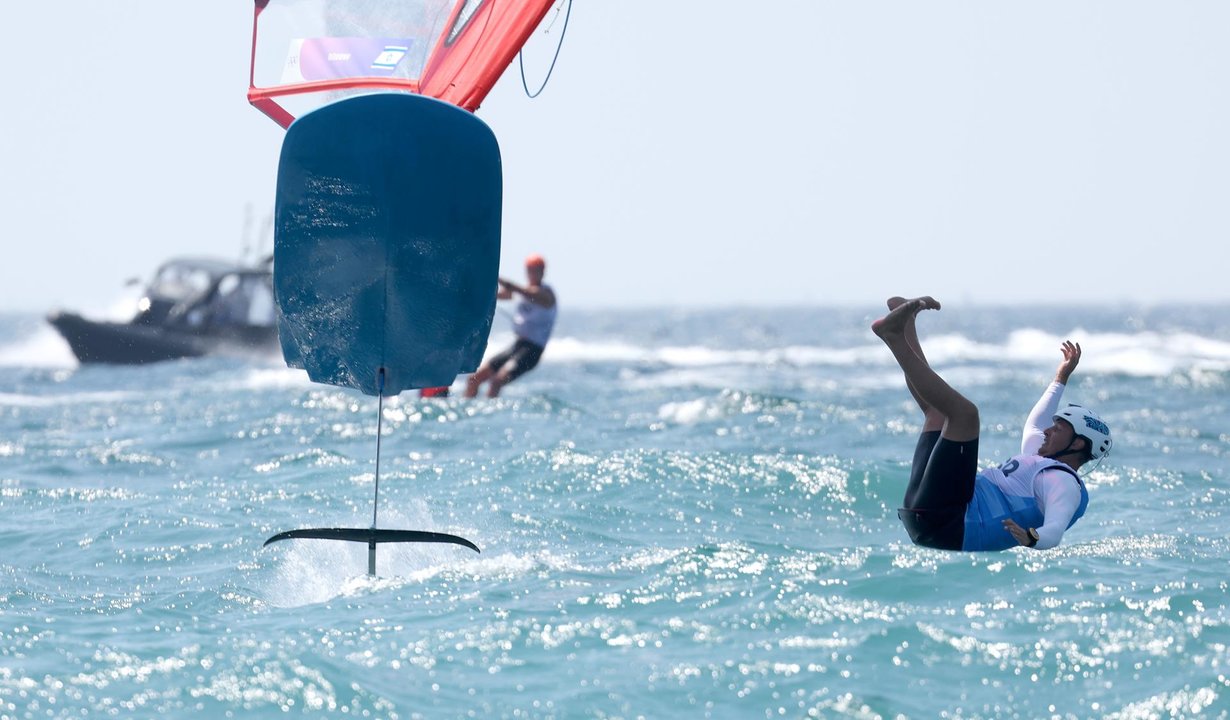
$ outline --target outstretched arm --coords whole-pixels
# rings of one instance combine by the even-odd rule
[[[514,292],[522,295],[534,304],[549,308],[555,306],[555,297],[552,291],[548,288],[538,285],[521,286],[504,278],[499,278],[500,291],[497,296],[508,300]]]
[[[1031,411],[1023,428],[1021,453],[1035,453],[1044,441],[1043,431],[1052,424],[1053,415],[1057,412],[1063,391],[1072,373],[1079,363],[1081,355],[1080,344],[1065,340],[1061,347],[1063,358],[1059,364],[1053,381],[1046,389]]]

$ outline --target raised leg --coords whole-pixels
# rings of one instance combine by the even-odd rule
[[[911,393],[925,414],[924,431],[941,429],[941,437],[959,442],[977,439],[979,432],[979,414],[976,406],[949,385],[930,367],[921,351],[915,328],[915,317],[924,309],[939,309],[939,303],[929,296],[909,300],[894,298],[889,301],[890,312],[872,325],[872,330],[890,349],[902,370]]]
[[[938,431],[942,429],[946,418],[943,414],[936,410],[920,396],[914,386],[907,377],[906,381],[908,390],[924,414],[923,432]],[[917,334],[916,323],[916,313],[907,319],[904,331],[905,339],[908,345],[923,362],[929,364],[923,351]],[[899,296],[894,296],[887,301],[888,310],[892,311],[908,300]],[[932,300],[937,310],[940,304]]]

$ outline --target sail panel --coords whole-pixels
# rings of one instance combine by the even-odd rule
[[[377,90],[421,93],[474,111],[556,0],[255,0],[255,7],[249,101],[284,126],[306,111],[349,95]]]

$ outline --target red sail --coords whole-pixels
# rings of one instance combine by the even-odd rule
[[[554,0],[255,0],[249,102],[286,128],[297,115],[332,100],[355,94],[381,90],[417,93],[440,99],[474,112],[551,7]]]

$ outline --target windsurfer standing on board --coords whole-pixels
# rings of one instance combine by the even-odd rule
[[[946,383],[929,365],[920,346],[915,325],[916,316],[924,309],[940,309],[940,304],[929,296],[908,300],[896,296],[888,301],[889,313],[871,326],[892,352],[904,374],[910,392],[924,413],[922,432],[916,448],[903,506],[898,514],[915,544],[938,549],[974,551],[1005,549],[1019,545],[1041,550],[1058,546],[1066,529],[1084,514],[1088,503],[1088,492],[1076,471],[1089,460],[1105,456],[1111,448],[1110,430],[1095,412],[1074,404],[1059,411],[1058,405],[1067,381],[1081,359],[1080,345],[1065,340],[1061,348],[1063,356],[1054,378],[1028,416],[1023,432],[1021,452],[997,468],[977,469],[979,414],[977,407]]]
[[[496,398],[503,387],[530,370],[538,364],[552,331],[557,312],[556,297],[551,287],[543,283],[546,262],[540,255],[534,254],[526,258],[525,266],[528,282],[526,286],[521,286],[502,277],[498,279],[499,287],[497,299],[508,300],[518,293],[523,298],[516,307],[512,320],[516,340],[510,348],[492,358],[467,380],[465,397],[475,397],[481,384],[489,380],[487,398]]]

